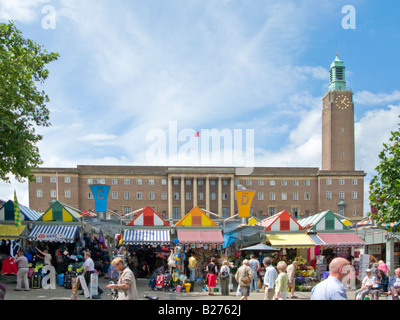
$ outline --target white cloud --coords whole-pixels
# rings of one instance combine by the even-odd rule
[[[386,105],[400,100],[400,91],[396,90],[391,93],[373,93],[368,91],[364,91],[356,92],[354,95],[354,99],[355,103],[365,105],[380,105],[384,104]]]
[[[52,0],[0,0],[0,20],[14,20],[19,21],[25,23],[30,23],[37,19],[38,16],[42,14],[41,10],[43,6]]]

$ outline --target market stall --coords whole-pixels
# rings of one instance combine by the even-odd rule
[[[169,224],[149,206],[145,208],[137,211],[137,216],[126,226],[124,226],[123,239],[123,243],[126,247],[126,253],[130,262],[130,266],[139,278],[147,278],[151,276],[155,270],[162,266],[166,267],[169,254],[171,241],[170,232],[171,228]]]
[[[205,279],[205,268],[212,257],[216,258],[216,263],[220,268],[222,261],[221,259],[222,255],[223,243],[224,241],[221,228],[202,210],[197,205],[179,221],[175,224],[176,236],[176,240],[174,240],[178,252],[180,252],[184,262],[181,271],[188,275],[186,264],[190,254],[188,253],[194,253],[197,263],[196,274],[198,278]]]

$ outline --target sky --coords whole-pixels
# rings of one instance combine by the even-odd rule
[[[370,181],[379,162],[378,155],[394,130],[398,129],[400,110],[399,54],[400,48],[400,1],[390,0],[383,3],[372,0],[347,1],[315,0],[167,0],[113,0],[0,0],[0,23],[12,19],[25,36],[43,45],[47,51],[60,53],[59,60],[48,65],[50,76],[41,87],[51,97],[49,104],[51,127],[36,130],[45,137],[38,145],[44,167],[75,167],[79,165],[196,165],[188,150],[193,152],[194,132],[214,132],[227,134],[232,137],[232,145],[225,143],[212,150],[201,164],[214,165],[238,165],[251,163],[256,166],[275,167],[321,167],[321,132],[322,98],[329,88],[329,66],[336,55],[345,63],[347,86],[354,92],[355,120],[356,169],[365,171],[364,213],[369,211],[368,193]],[[11,183],[0,182],[0,199],[12,199],[15,188],[20,204],[29,205],[28,184],[11,179]],[[198,146],[202,156],[207,152]],[[220,157],[211,157],[220,150]]]

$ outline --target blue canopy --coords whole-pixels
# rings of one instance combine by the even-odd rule
[[[240,251],[279,251],[281,250],[277,248],[273,248],[267,245],[261,243],[253,246],[252,246],[240,249]]]

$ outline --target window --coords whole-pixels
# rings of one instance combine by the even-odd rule
[[[352,183],[353,185],[357,185],[358,181],[357,179],[352,179]]]
[[[52,176],[54,177],[50,177],[50,183],[56,183],[56,177]]]
[[[136,195],[136,199],[138,200],[142,200],[143,197],[142,192],[137,192]]]
[[[124,192],[124,199],[126,200],[130,200],[130,192]]]
[[[227,180],[222,180],[223,187],[224,186],[228,186],[228,182],[230,181]]]
[[[70,177],[65,177],[64,180],[65,183],[68,184],[72,181],[71,180]]]
[[[270,186],[275,186],[275,180],[270,180]]]
[[[343,152],[341,152],[341,157],[345,157],[345,153]]]
[[[281,183],[282,186],[287,186],[287,180],[282,180]]]
[[[300,211],[300,208],[298,207],[292,207],[292,217],[295,217],[293,218],[298,219]]]
[[[118,183],[118,179],[112,179],[112,185],[117,185]]]
[[[173,219],[175,219],[176,220],[181,218],[180,209],[180,207],[173,207]]]
[[[332,183],[332,179],[326,179],[326,185],[331,185]]]
[[[186,200],[191,200],[191,193],[190,192],[186,192]]]
[[[94,199],[93,193],[90,191],[88,193],[88,199]]]
[[[276,193],[272,192],[270,194],[270,200],[275,200],[275,194]]]
[[[269,216],[271,216],[275,214],[276,214],[277,210],[277,208],[275,207],[269,207],[268,210]]]
[[[258,180],[258,186],[264,186],[264,181],[262,180]]]
[[[155,184],[155,180],[153,179],[149,179],[149,185],[154,185]]]
[[[130,206],[123,206],[123,210],[124,214],[127,214],[131,212],[132,211],[132,207]]]
[[[326,198],[327,200],[331,200],[332,198],[332,192],[331,191],[327,191],[326,194]]]
[[[137,179],[136,181],[136,185],[142,185],[142,179]]]
[[[51,190],[51,198],[57,198],[57,191],[55,190]]]
[[[42,183],[42,178],[43,177],[40,176],[36,177],[36,183]]]
[[[71,198],[71,191],[69,190],[65,190],[65,198],[67,199]]]
[[[343,179],[339,179],[339,185],[344,185],[345,184],[345,180]]]
[[[174,195],[174,200],[179,200],[179,192],[175,192]]]
[[[281,200],[287,200],[287,193],[286,192],[282,192],[281,195]]]
[[[173,185],[179,185],[179,180],[177,179],[173,179]]]
[[[90,186],[91,185],[93,184],[93,179],[89,178],[87,182]]]
[[[204,199],[204,195],[201,191],[199,194],[198,192],[198,200],[203,200]]]
[[[204,184],[204,180],[200,179],[199,178],[198,183],[199,186],[203,186]]]
[[[305,200],[310,200],[310,193],[309,192],[305,192],[304,197]]]
[[[161,182],[162,185],[167,185],[167,179],[162,179]]]
[[[190,186],[192,183],[190,179],[189,179],[185,181],[185,184],[188,186]]]
[[[247,186],[251,186],[252,184],[252,180],[246,180],[246,184]]]
[[[310,180],[305,180],[305,186],[310,186]]]
[[[222,200],[228,200],[228,193],[222,193]]]
[[[155,192],[149,192],[149,200],[155,200]]]
[[[294,180],[293,183],[294,186],[298,186],[299,185],[299,181],[298,180]]]
[[[357,200],[357,192],[352,192],[352,198],[353,200]]]
[[[258,200],[264,200],[264,193],[262,192],[258,192]]]
[[[114,191],[112,193],[112,198],[113,200],[117,200],[118,198],[118,192]]]
[[[211,179],[210,182],[210,183],[211,186],[215,186],[216,184],[216,183],[215,179]]]
[[[345,215],[344,208],[344,206],[339,206],[339,214],[343,216]]]
[[[293,200],[297,201],[298,199],[299,201],[299,196],[298,192],[294,192],[293,195]]]
[[[167,192],[162,192],[161,195],[161,200],[167,200]]]
[[[216,193],[212,192],[214,193],[211,193],[210,198],[212,200],[216,200]]]
[[[340,193],[339,191],[339,198],[340,200],[344,200],[345,198],[345,192],[341,191]]]

